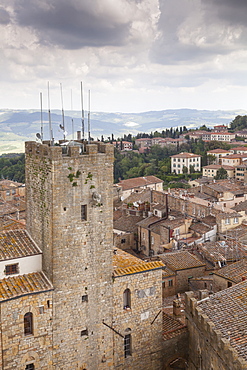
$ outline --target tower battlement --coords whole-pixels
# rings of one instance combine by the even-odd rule
[[[113,157],[114,153],[114,146],[100,142],[96,142],[92,144],[82,143],[77,143],[73,146],[61,146],[63,145],[55,146],[51,146],[47,143],[42,144],[34,141],[30,141],[25,143],[25,151],[26,155],[36,155],[40,157],[46,157],[52,160],[57,160],[63,157],[80,157],[87,156],[96,155],[100,153],[108,155]]]

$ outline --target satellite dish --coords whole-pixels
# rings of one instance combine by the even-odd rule
[[[41,133],[40,135],[40,133],[36,133],[36,141],[42,143]]]

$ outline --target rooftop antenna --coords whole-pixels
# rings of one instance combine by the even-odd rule
[[[74,125],[73,116],[71,120],[72,124],[72,139],[74,143]],[[72,88],[71,91],[71,111],[73,111],[73,101]]]
[[[62,85],[60,82],[61,99],[62,109],[62,124],[60,124],[60,128],[63,130],[64,142],[66,138],[65,125],[64,116],[63,101]]]
[[[90,144],[91,137],[90,136],[90,89],[88,92],[88,144]]]
[[[40,92],[40,99],[41,113],[41,141],[43,141],[43,113],[42,98],[42,92]]]
[[[81,102],[82,118],[82,138],[83,142],[85,138],[85,132],[84,134],[85,129],[84,120],[84,115],[83,100],[83,90],[82,81],[81,83]]]
[[[50,145],[53,145],[53,134],[52,129],[51,118],[50,103],[50,97],[49,84],[49,80],[48,83],[48,108],[49,124],[50,140]]]

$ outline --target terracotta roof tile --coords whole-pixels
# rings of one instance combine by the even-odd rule
[[[0,301],[16,298],[20,296],[49,290],[53,289],[51,282],[48,279],[43,272],[36,272],[23,275],[19,275],[6,278],[0,280]]]
[[[117,277],[132,274],[143,272],[156,269],[161,269],[165,266],[164,265],[161,261],[156,261],[146,262],[115,247],[113,257],[114,276]]]
[[[13,230],[2,232],[0,234],[0,260],[7,260],[22,257],[39,254],[41,254],[41,251],[34,242],[29,235],[26,230],[20,230]]]
[[[235,283],[238,283],[242,281],[242,277],[243,278],[247,277],[247,260],[245,257],[243,260],[239,261],[222,268],[222,269],[214,273],[217,275],[223,277],[232,281]]]
[[[123,190],[126,190],[134,188],[141,187],[153,184],[162,183],[163,183],[163,180],[160,179],[155,176],[145,176],[147,177],[142,177],[132,178],[124,180],[121,180],[117,185],[122,187]]]
[[[246,313],[247,307],[247,281],[237,284],[232,287],[211,295],[207,301],[199,303],[199,307],[202,309],[203,313],[207,315],[210,321],[214,322],[215,329],[220,331],[223,337],[229,340],[231,345],[238,353],[242,357],[247,361],[247,317]]]
[[[175,337],[187,331],[187,326],[185,325],[177,319],[173,318],[172,316],[165,313],[163,313],[163,336],[164,340],[167,340]]]
[[[178,251],[180,252],[170,253],[166,253],[159,256],[162,261],[171,269],[175,271],[180,270],[192,268],[201,267],[205,266],[205,263],[203,263],[196,257],[187,251]]]

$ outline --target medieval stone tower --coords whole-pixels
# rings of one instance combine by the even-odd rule
[[[26,146],[26,184],[27,206],[27,230],[43,252],[43,269],[52,282],[54,287],[52,306],[53,314],[53,339],[52,368],[61,369],[85,369],[89,370],[102,369],[113,369],[113,362],[112,331],[105,333],[107,327],[102,323],[112,324],[113,299],[112,288],[112,215],[113,149],[110,145],[100,143],[81,146],[62,147],[28,142]]]

